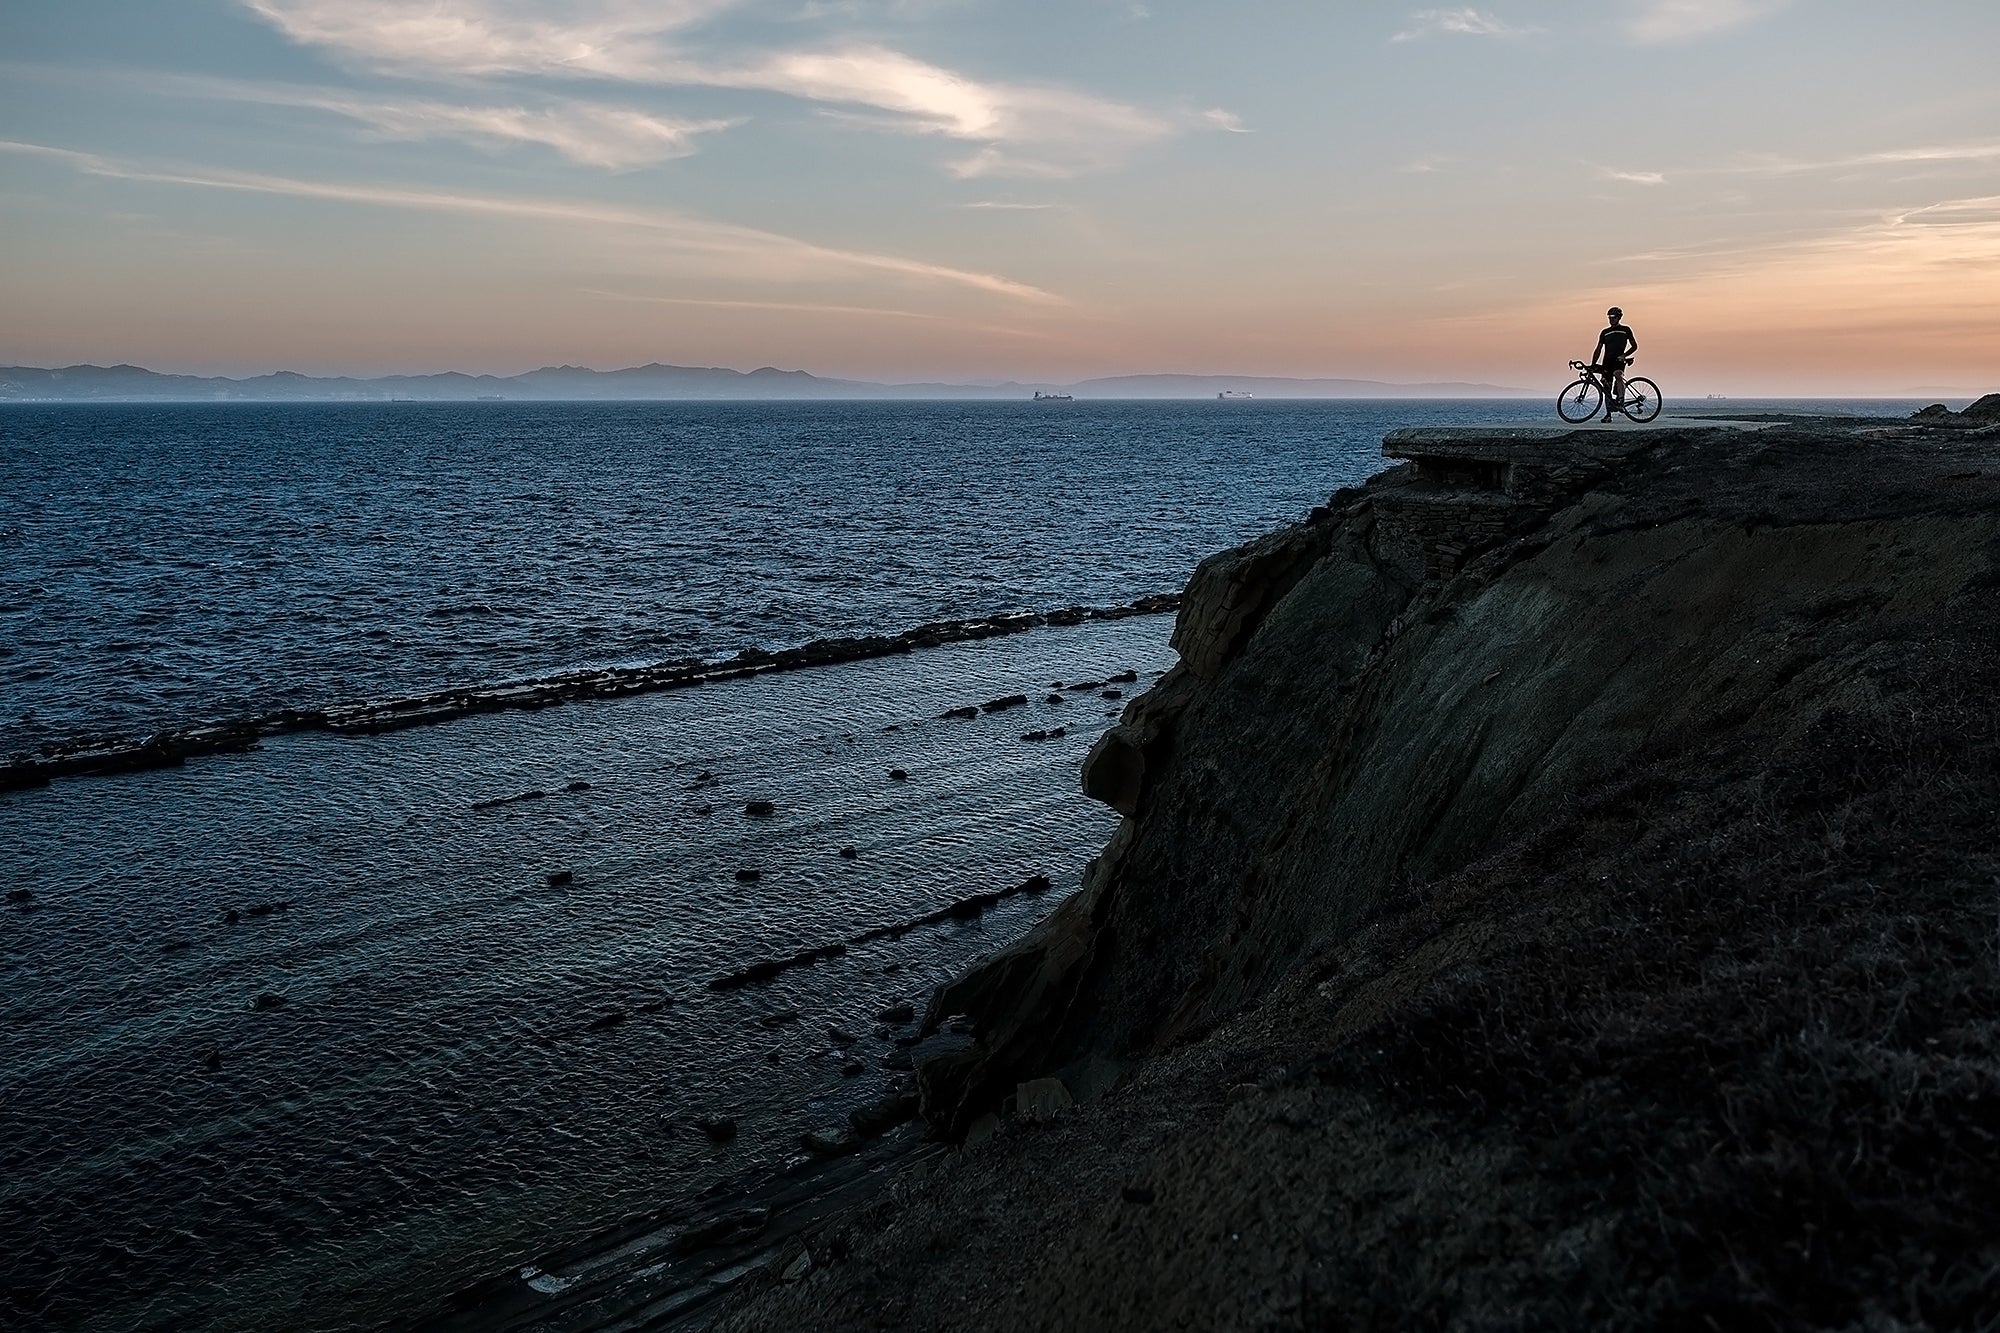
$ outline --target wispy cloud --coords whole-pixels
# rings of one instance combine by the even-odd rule
[[[740,0],[585,0],[563,5],[558,19],[530,0],[431,0],[417,5],[404,0],[241,0],[244,5],[298,43],[328,49],[373,67],[468,76],[526,73],[562,73],[633,78],[671,54],[665,39],[738,7]]]
[[[962,177],[997,175],[1061,177],[1108,166],[1134,148],[1169,137],[1176,128],[1171,120],[1133,107],[1062,89],[980,82],[880,46],[856,46],[834,51],[777,53],[756,64],[735,67],[683,65],[671,73],[683,81],[778,93],[820,103],[860,107],[887,114],[884,127],[978,143],[982,149],[949,165],[953,173]]]
[[[1791,0],[1645,0],[1629,23],[1633,39],[1646,44],[1661,44],[1693,40],[1736,28],[1760,19],[1786,6]]]
[[[1638,171],[1600,166],[1595,168],[1602,179],[1615,182],[1645,186],[1657,186],[1665,184],[1667,179],[1665,173],[1657,171]]]
[[[1410,26],[1393,34],[1391,42],[1407,42],[1438,35],[1456,35],[1510,38],[1518,38],[1539,30],[1510,24],[1487,12],[1468,7],[1464,8],[1418,10],[1411,15]]]
[[[587,225],[639,234],[663,249],[730,267],[738,275],[780,281],[810,281],[864,275],[886,275],[922,284],[951,286],[1038,305],[1061,304],[1060,298],[1039,288],[996,275],[888,255],[826,246],[786,235],[662,210],[635,209],[603,204],[297,178],[220,169],[158,167],[43,145],[0,140],[0,151],[60,160],[85,174],[138,182],[300,198],[412,211],[505,217],[528,221]]]
[[[522,0],[433,0],[419,7],[391,0],[241,0],[295,41],[379,71],[454,80],[529,76],[607,79],[654,86],[712,88],[776,94],[835,108],[857,108],[875,115],[856,123],[976,143],[979,150],[948,165],[955,175],[1065,176],[1107,167],[1137,148],[1194,127],[1234,128],[1210,117],[1178,118],[1068,89],[984,80],[936,65],[877,43],[852,42],[819,48],[719,54],[700,49],[693,36],[705,23],[740,5],[738,0],[576,0],[555,18]]]
[[[602,100],[534,94],[474,102],[462,89],[456,98],[419,97],[287,83],[146,71],[91,69],[86,73],[96,87],[115,82],[154,95],[312,110],[340,116],[366,127],[370,138],[397,140],[461,140],[487,149],[526,144],[550,148],[579,164],[626,171],[694,154],[700,138],[743,124],[743,118],[670,116]],[[0,65],[0,77],[13,70]]]
[[[1776,176],[1852,170],[1885,166],[1976,164],[2000,161],[2000,140],[1971,143],[1928,145],[1823,158],[1752,157],[1744,161],[1706,169],[1715,174]]]
[[[741,122],[733,119],[675,120],[627,109],[575,102],[539,108],[458,106],[436,102],[379,102],[330,99],[319,106],[367,124],[383,137],[398,139],[456,138],[483,145],[523,143],[547,146],[578,163],[622,171],[693,154],[697,137],[724,130]]]
[[[474,105],[436,100],[366,97],[319,90],[248,86],[219,93],[231,99],[317,110],[344,117],[367,127],[373,137],[395,140],[457,140],[488,148],[522,144],[547,147],[580,164],[615,170],[630,170],[694,154],[700,137],[740,125],[740,118],[691,119],[668,117],[630,108],[570,98],[544,99],[533,105]]]

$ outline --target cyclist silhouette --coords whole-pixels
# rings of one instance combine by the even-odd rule
[[[1616,306],[1608,310],[1609,325],[1600,335],[1593,357],[1592,369],[1601,371],[1606,383],[1604,422],[1610,422],[1625,393],[1624,370],[1638,347],[1637,339],[1630,329],[1622,324],[1623,311]]]

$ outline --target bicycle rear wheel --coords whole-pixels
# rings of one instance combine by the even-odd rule
[[[1591,420],[1603,405],[1602,389],[1591,379],[1586,377],[1577,380],[1563,391],[1558,400],[1558,412],[1563,420],[1573,423],[1579,423]]]
[[[1632,421],[1643,423],[1653,421],[1659,414],[1663,406],[1658,387],[1649,379],[1642,377],[1629,377],[1625,382],[1625,394],[1621,409]]]

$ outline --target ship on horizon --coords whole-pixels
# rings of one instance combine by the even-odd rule
[[[1043,402],[1067,402],[1074,401],[1074,395],[1066,393],[1044,393],[1040,391],[1035,391],[1032,401]]]

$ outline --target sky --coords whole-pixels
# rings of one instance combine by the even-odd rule
[[[0,364],[132,363],[185,374],[517,372],[548,364],[777,366],[874,380],[1064,380],[1118,373],[1274,374],[1558,387],[1618,303],[1641,340],[1637,367],[1674,394],[1965,395],[2000,388],[2000,13],[1995,0],[1516,0],[1443,8],[1347,0],[0,0]]]

